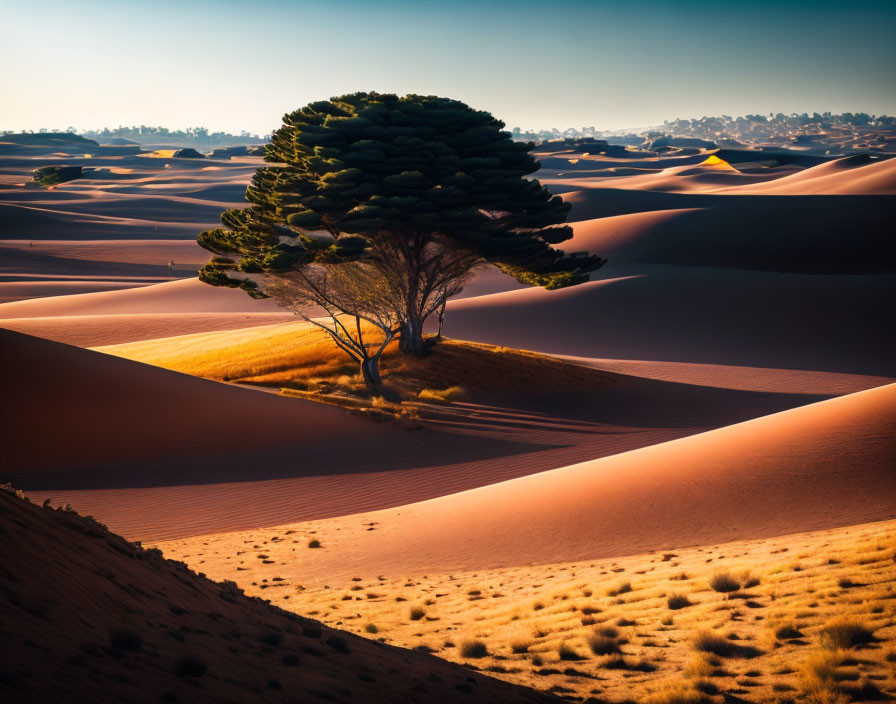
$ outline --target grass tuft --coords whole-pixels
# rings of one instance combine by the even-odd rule
[[[477,639],[471,639],[460,642],[460,653],[462,657],[472,659],[486,657],[488,654],[487,646],[481,641]]]
[[[873,642],[875,633],[856,618],[840,617],[829,622],[820,629],[819,636],[821,646],[829,650],[836,650],[853,648]]]

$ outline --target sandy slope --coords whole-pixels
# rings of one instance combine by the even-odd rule
[[[893,288],[896,282],[893,275],[861,276],[818,276],[699,267],[639,266],[619,269],[632,275],[598,280],[564,290],[527,289],[450,302],[444,331],[451,337],[557,354],[616,359],[651,360],[840,372],[896,377],[896,365],[889,351],[896,342],[889,320]]]
[[[477,454],[486,457],[520,451],[519,445],[482,438],[460,447],[435,433],[426,437],[352,416],[342,409],[221,384],[4,330],[0,331],[6,394],[3,425],[8,438],[1,448],[5,477],[30,487],[132,487],[201,483],[366,471],[383,468],[377,457],[388,451],[392,467],[420,466],[424,446],[433,455],[428,464],[450,463]]]
[[[490,569],[524,564],[588,560],[739,539],[758,538],[896,517],[896,384],[783,412],[683,439],[395,509],[291,526],[306,532],[312,529],[325,546],[309,560],[293,561],[271,546],[272,559],[286,562],[278,571],[300,584],[321,584],[357,573],[403,575]],[[194,549],[206,543],[222,556],[234,554],[243,541],[239,533],[192,539]]]
[[[553,362],[516,368],[500,349],[474,369],[452,362],[450,344],[436,350],[433,360],[451,362],[468,385],[479,378],[467,401],[430,410],[425,429],[414,432],[352,416],[336,408],[207,381],[6,331],[2,333],[8,440],[3,449],[4,476],[29,490],[93,513],[129,538],[158,539],[328,517],[402,505],[690,435],[711,428],[811,402],[818,397],[807,393],[769,393],[684,384],[627,376]],[[130,345],[116,352],[173,353],[177,364],[189,363],[191,354],[238,359],[247,343],[269,350],[259,363],[282,367],[281,351],[294,357],[300,336],[293,325],[281,324],[228,332],[206,333]],[[539,374],[539,392],[518,393],[534,369]],[[820,380],[810,393],[825,393]]]
[[[58,297],[50,299],[14,302],[0,305],[0,318],[28,318],[65,316],[110,315],[160,313],[174,314],[187,313],[218,313],[222,312],[245,313],[283,312],[274,302],[253,300],[241,290],[211,287],[194,278],[167,282],[139,289]]]
[[[0,490],[0,562],[0,600],[3,616],[3,637],[0,641],[0,698],[9,704],[44,701],[86,702],[231,701],[294,702],[298,693],[303,701],[372,702],[524,702],[553,701],[549,697],[480,675],[426,654],[394,648],[323,626],[315,621],[290,614],[193,573],[183,565],[143,551],[77,514],[37,507]],[[201,666],[190,674],[179,674],[186,657]]]
[[[238,329],[254,326],[262,326],[295,321],[295,316],[289,313],[264,312],[260,313],[236,312],[210,313],[200,312],[175,314],[165,313],[79,315],[67,315],[55,317],[20,318],[0,319],[0,327],[43,338],[81,347],[94,347],[207,332]]]
[[[772,393],[813,394],[824,395],[844,395],[893,383],[896,378],[831,372],[739,366],[636,360],[598,359],[583,357],[564,357],[570,360],[594,368],[627,375],[694,385]]]
[[[890,157],[878,158],[871,158],[867,155],[857,155],[839,159],[806,169],[800,172],[765,183],[746,186],[731,192],[738,193],[765,193],[781,195],[896,195],[896,160]]]

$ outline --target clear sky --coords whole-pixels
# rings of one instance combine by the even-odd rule
[[[668,119],[706,115],[812,111],[896,113],[896,0],[873,2],[686,0],[653,1],[489,0],[252,0],[48,0],[25,2],[0,0],[4,29],[0,50],[0,129],[79,128],[141,124],[266,133],[277,127],[283,114],[310,101],[359,90],[445,95],[492,112],[510,127],[534,128],[595,126],[602,130],[652,125]]]

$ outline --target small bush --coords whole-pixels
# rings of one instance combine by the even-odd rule
[[[308,548],[321,548],[322,546],[319,540],[317,539],[313,539],[308,542]]]
[[[482,641],[474,639],[462,641],[460,647],[460,653],[463,658],[481,658],[488,655],[488,650],[486,646]]]
[[[410,619],[413,621],[417,621],[421,619],[425,616],[425,609],[420,606],[415,606],[410,609]]]
[[[692,603],[686,595],[676,594],[670,594],[667,599],[667,605],[670,610],[678,610],[686,607],[692,605]]]
[[[738,591],[741,587],[740,581],[728,573],[724,572],[713,575],[709,582],[710,587],[715,591],[726,595]]]
[[[711,653],[718,656],[725,657],[729,655],[733,646],[732,642],[728,639],[706,630],[701,630],[694,638],[693,643],[693,647],[700,652]]]
[[[367,623],[365,627],[364,631],[371,634],[375,634],[379,632],[378,628],[375,624],[371,623]]]
[[[207,665],[200,657],[191,654],[185,655],[177,659],[175,663],[175,671],[177,675],[187,677],[199,677],[203,675],[207,672]]]
[[[856,619],[843,617],[829,622],[819,630],[819,636],[822,647],[832,650],[853,648],[870,643],[874,640],[873,631]]]
[[[607,595],[613,597],[618,596],[622,594],[628,593],[632,591],[632,587],[630,582],[625,582],[612,589],[608,590]]]
[[[620,653],[620,646],[615,636],[608,636],[595,632],[588,640],[589,647],[594,654],[600,656],[615,654]]]

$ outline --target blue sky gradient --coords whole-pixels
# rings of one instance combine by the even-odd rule
[[[582,1],[448,2],[391,0],[386,2],[258,0],[254,2],[195,0],[141,2],[100,0],[21,2],[2,1],[6,40],[0,44],[0,129],[86,128],[144,123],[171,127],[204,126],[217,130],[267,133],[278,126],[282,114],[310,101],[359,90],[446,95],[490,111],[512,127],[539,128],[593,125],[602,130],[658,124],[664,119],[705,115],[813,111],[896,113],[896,2],[624,2]]]

